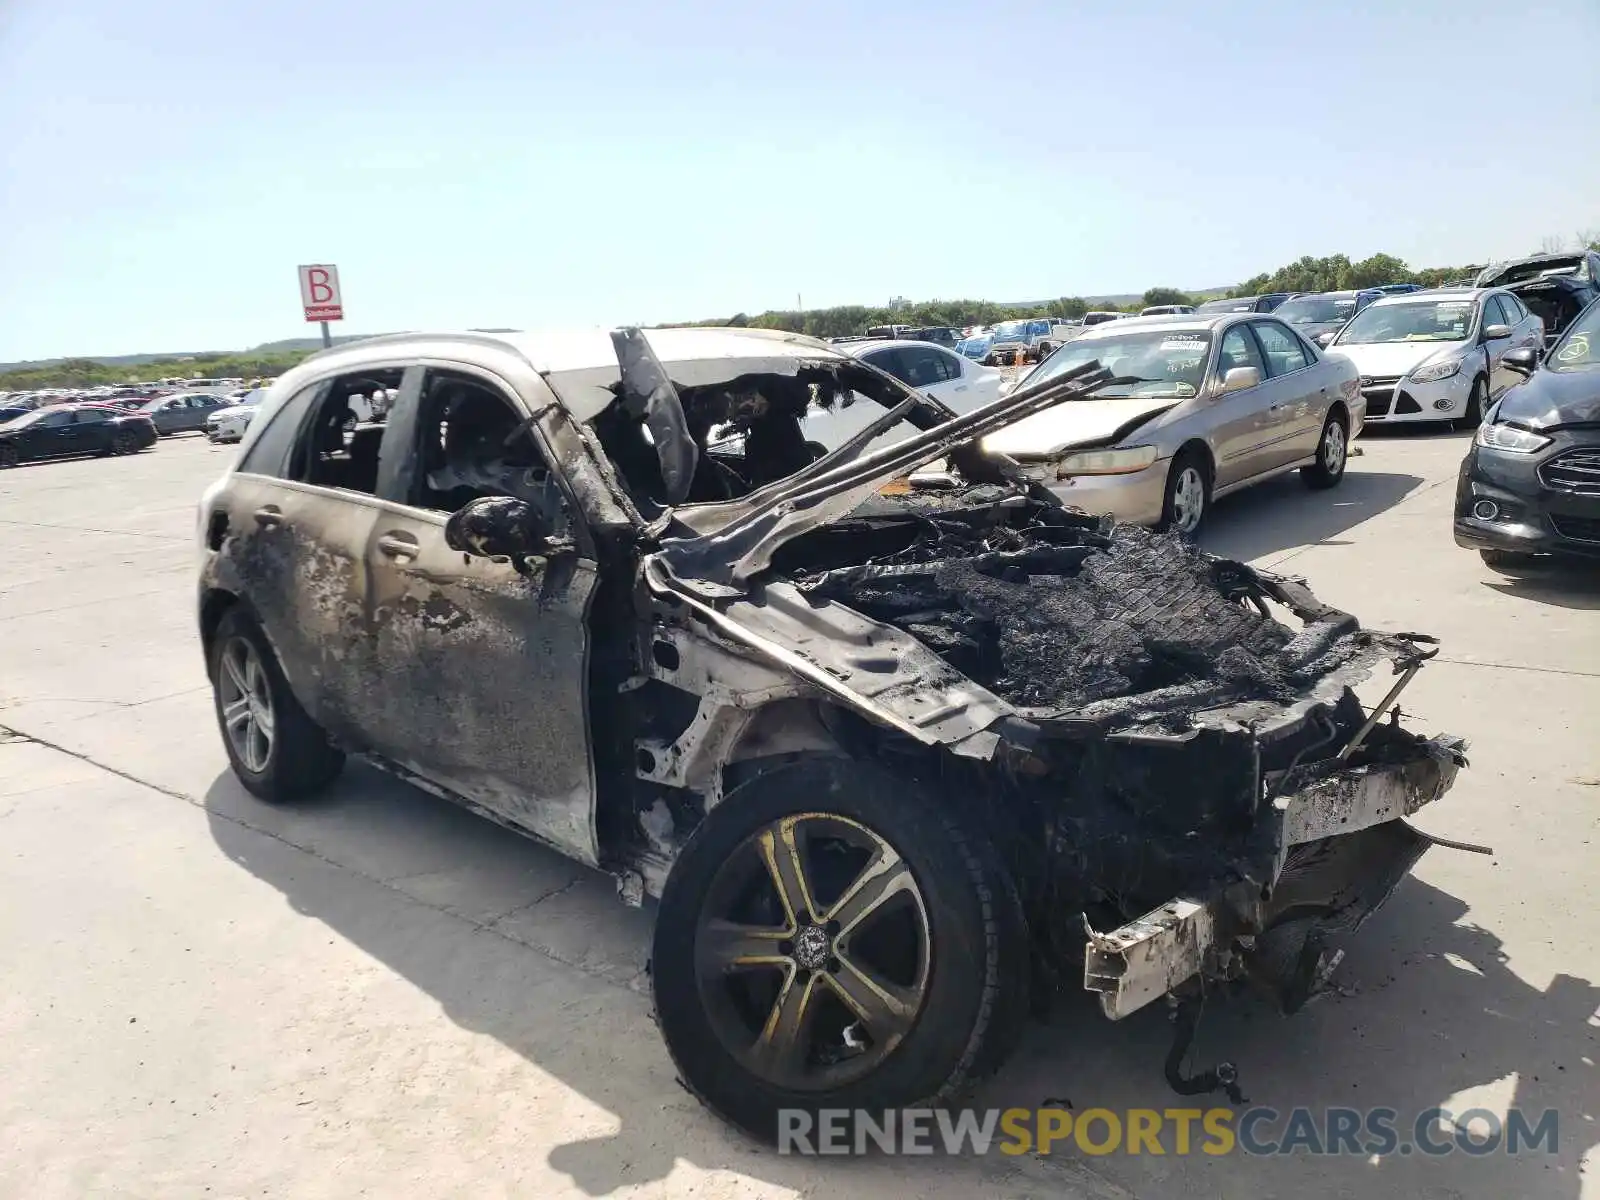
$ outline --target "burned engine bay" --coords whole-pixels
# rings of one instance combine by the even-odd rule
[[[1386,658],[1406,681],[1432,652],[1430,637],[1364,631],[1354,617],[1322,605],[1301,584],[1207,555],[1181,539],[1086,516],[993,484],[877,497],[846,519],[800,537],[773,560],[809,600],[835,602],[911,635],[964,676],[1014,705],[992,763],[948,758],[940,768],[952,793],[970,798],[1008,847],[1045,965],[1078,963],[1087,943],[1109,1016],[1120,1016],[1161,993],[1139,997],[1118,968],[1095,967],[1097,945],[1119,962],[1126,929],[1100,944],[1095,929],[1116,929],[1157,910],[1157,938],[1193,938],[1168,916],[1190,897],[1214,934],[1184,971],[1211,977],[1249,974],[1291,1012],[1325,980],[1324,935],[1353,929],[1384,900],[1430,842],[1398,819],[1447,790],[1464,759],[1457,739],[1426,739],[1368,712],[1350,689]],[[1349,811],[1378,777],[1397,792],[1356,820]],[[1314,796],[1320,819],[1296,825],[1283,799],[1297,792]],[[1260,950],[1237,957],[1235,938]]]

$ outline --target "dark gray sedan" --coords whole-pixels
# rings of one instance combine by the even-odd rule
[[[168,395],[147,402],[138,410],[151,419],[159,435],[164,436],[185,432],[204,432],[207,417],[231,403],[228,398],[218,393],[200,392],[188,392]]]

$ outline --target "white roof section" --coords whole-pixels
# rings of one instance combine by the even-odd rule
[[[394,365],[407,359],[457,361],[492,368],[516,365],[544,376],[575,419],[589,421],[615,399],[614,385],[621,377],[608,327],[593,326],[493,333],[475,332],[392,334],[347,343],[312,355],[278,382],[284,391],[301,386],[302,380],[335,371]],[[722,382],[743,374],[765,372],[791,373],[801,361],[851,361],[841,348],[804,335],[775,330],[735,327],[681,327],[643,330],[656,355],[677,385],[688,386]]]

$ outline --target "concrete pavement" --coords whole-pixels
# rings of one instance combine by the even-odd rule
[[[0,1194],[21,1195],[686,1195],[1006,1196],[1393,1195],[1563,1198],[1600,1194],[1581,1169],[1596,1140],[1600,936],[1591,916],[1600,749],[1600,577],[1577,571],[1507,581],[1449,542],[1448,515],[1460,437],[1370,436],[1339,490],[1310,494],[1293,478],[1221,501],[1205,540],[1212,549],[1308,577],[1320,595],[1378,627],[1436,633],[1446,645],[1401,702],[1424,726],[1470,736],[1473,767],[1422,825],[1442,835],[1495,846],[1494,858],[1435,849],[1352,945],[1341,975],[1349,991],[1286,1021],[1248,1003],[1207,1012],[1195,1060],[1236,1060],[1252,1101],[1275,1105],[1559,1109],[1562,1139],[1554,1156],[1421,1159],[1079,1156],[818,1163],[782,1158],[728,1132],[677,1086],[650,1017],[643,959],[650,915],[618,905],[610,880],[370,770],[354,767],[326,799],[297,809],[274,809],[248,797],[227,772],[193,629],[194,499],[232,453],[183,437],[132,458],[36,465],[0,474],[0,725],[14,733],[0,745],[0,1079]],[[1064,1095],[1077,1107],[1180,1106],[1160,1078],[1170,1031],[1157,1010],[1108,1027],[1086,1001],[1065,1004],[976,1102],[1029,1105]]]

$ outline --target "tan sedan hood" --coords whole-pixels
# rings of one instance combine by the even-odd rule
[[[1125,427],[1139,423],[1185,402],[1185,398],[1167,397],[1131,397],[1070,400],[1014,423],[986,437],[982,444],[986,450],[1024,461],[1053,458],[1070,448],[1112,440]]]

